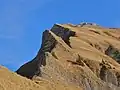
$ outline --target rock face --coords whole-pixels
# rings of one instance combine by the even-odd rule
[[[86,23],[77,25],[67,24],[56,24],[50,29],[52,30],[45,30],[43,33],[42,44],[40,49],[36,57],[31,61],[20,67],[17,71],[17,73],[28,78],[33,79],[41,78],[55,83],[59,82],[63,84],[64,85],[69,85],[69,86],[73,85],[77,87],[81,87],[85,90],[120,90],[120,63],[119,65],[120,57],[120,29],[114,28],[105,28],[100,26],[96,24]]]

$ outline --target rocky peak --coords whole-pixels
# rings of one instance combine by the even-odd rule
[[[31,61],[20,67],[17,71],[17,73],[23,76],[27,77],[31,79],[40,77],[51,82],[60,82],[66,85],[74,85],[77,87],[81,87],[85,90],[120,90],[120,64],[115,60],[119,58],[119,56],[120,42],[118,37],[120,37],[120,31],[112,29],[106,28],[97,28],[95,27],[99,25],[92,23],[83,23],[79,25],[65,24],[56,24],[50,29],[52,30],[46,30],[43,32],[42,43],[41,47],[36,57]],[[111,57],[114,52],[117,52],[116,58]],[[83,26],[87,26],[86,25],[91,27],[87,27],[83,28]]]

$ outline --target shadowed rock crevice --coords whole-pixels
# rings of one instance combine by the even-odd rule
[[[115,49],[112,45],[110,45],[105,52],[105,54],[109,56],[115,60],[119,63],[120,63],[120,49],[119,51],[116,47]]]
[[[65,28],[59,25],[55,24],[51,30],[51,31],[57,35],[57,36],[61,37],[68,46],[71,47],[70,43],[69,39],[70,41],[70,37],[73,37],[77,34],[75,32],[70,30],[69,28]]]

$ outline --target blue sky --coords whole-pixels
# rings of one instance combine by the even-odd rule
[[[49,29],[55,23],[69,23],[78,24],[83,21],[88,22],[94,22],[103,26],[110,27],[120,27],[120,0],[0,0],[0,64],[5,66],[10,69],[14,71],[15,70],[21,65],[35,57],[40,47],[41,43],[41,39],[42,33],[45,29]]]

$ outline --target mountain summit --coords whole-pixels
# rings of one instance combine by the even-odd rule
[[[33,79],[40,77],[50,81],[53,82],[61,82],[68,85],[70,84],[74,85],[78,87],[82,87],[85,90],[120,90],[120,63],[119,65],[120,59],[120,29],[114,28],[108,28],[102,27],[94,23],[82,23],[77,25],[69,24],[56,24],[50,29],[52,30],[46,30],[43,32],[42,43],[41,47],[36,57],[31,61],[20,67],[17,71],[17,73],[28,78]]]
[[[39,50],[37,55],[34,59],[20,67],[16,72],[20,75],[28,78],[40,85],[44,84],[39,81],[41,81],[46,82],[47,88],[49,85],[50,90],[82,90],[94,90],[120,90],[120,29],[118,28],[106,28],[101,26],[94,23],[88,23],[84,22],[82,23],[77,25],[69,24],[55,24],[50,30],[46,30],[43,32],[42,43],[40,50]],[[34,89],[32,90],[36,90],[38,89]],[[48,88],[47,89],[44,90],[48,90]]]

